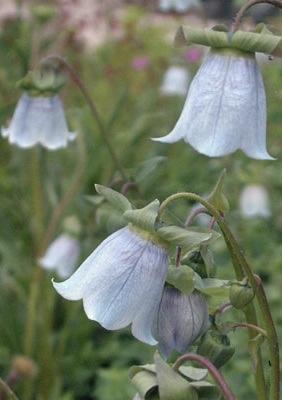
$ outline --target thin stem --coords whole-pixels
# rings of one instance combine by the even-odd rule
[[[187,361],[195,361],[203,366],[209,370],[209,372],[212,376],[218,385],[225,399],[226,400],[236,400],[235,396],[232,392],[229,386],[225,380],[225,379],[218,369],[207,359],[197,354],[192,353],[188,353],[178,358],[173,367],[176,372],[180,367],[181,365]]]
[[[181,263],[181,258],[182,248],[179,246],[178,245],[176,249],[176,253],[175,266],[178,267],[179,267]]]
[[[226,325],[225,328],[227,328],[229,330],[234,330],[238,328],[245,328],[252,329],[266,337],[267,337],[267,334],[265,330],[256,325],[248,323],[240,322],[242,323],[235,323]]]
[[[86,153],[84,141],[82,135],[78,135],[77,139],[78,153],[77,157],[78,161],[74,175],[73,181],[72,183],[54,210],[41,245],[41,254],[44,253],[47,247],[52,240],[58,226],[65,211],[79,189],[80,188],[85,169],[86,161]]]
[[[190,213],[189,214],[185,222],[185,227],[187,227],[191,225],[196,217],[201,214],[203,213],[208,214],[206,208],[204,207],[201,207],[197,208]]]
[[[272,5],[279,8],[282,8],[282,1],[280,0],[249,0],[248,2],[243,5],[239,11],[236,16],[231,30],[233,33],[237,31],[238,30],[243,16],[248,9],[255,5],[263,3]]]
[[[178,193],[169,197],[161,204],[159,214],[160,215],[164,212],[165,208],[172,202],[176,200],[185,198],[189,200],[193,200],[202,204],[213,215],[221,230],[231,255],[235,272],[237,279],[241,279],[243,276],[247,276],[251,285],[255,292],[257,298],[261,316],[264,322],[264,327],[267,333],[268,339],[268,344],[270,355],[270,360],[272,369],[270,395],[269,400],[279,400],[280,392],[280,385],[279,378],[280,374],[279,361],[279,355],[277,338],[277,334],[266,297],[261,288],[263,286],[257,284],[257,280],[253,273],[232,233],[218,210],[205,200],[196,194],[184,192],[182,193]],[[259,399],[266,399],[265,385],[262,381],[263,377],[261,361],[259,361],[258,368],[256,375],[256,379]],[[254,308],[252,304],[244,310],[248,322],[257,325],[257,320]]]
[[[230,303],[225,303],[221,305],[221,306],[217,308],[213,314],[214,319],[217,315],[221,315],[228,310],[233,307],[231,303],[229,302]]]
[[[0,400],[18,400],[17,396],[15,394],[5,382],[0,378]]]
[[[41,61],[42,65],[47,62],[53,60],[58,62],[61,67],[65,69],[68,73],[72,80],[80,90],[85,99],[96,122],[99,129],[101,135],[107,147],[111,157],[117,169],[125,182],[129,180],[113,147],[107,133],[106,129],[102,120],[95,104],[86,86],[77,73],[69,63],[63,58],[59,56],[55,55],[50,55]]]

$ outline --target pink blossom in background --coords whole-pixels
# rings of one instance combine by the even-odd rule
[[[132,70],[133,69],[137,71],[141,71],[146,69],[150,64],[150,58],[147,56],[138,56],[134,57],[131,63]]]
[[[187,62],[192,63],[196,63],[200,61],[202,57],[202,53],[200,49],[196,48],[191,48],[185,53],[184,57]]]

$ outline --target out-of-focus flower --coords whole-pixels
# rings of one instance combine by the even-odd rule
[[[168,357],[173,350],[184,353],[193,342],[204,333],[208,326],[208,320],[209,320],[207,303],[203,295],[196,291],[189,295],[183,293],[174,287],[166,286],[164,289],[161,301],[156,314],[153,327],[153,333],[158,343],[159,348],[164,357]]]
[[[66,233],[59,236],[51,243],[43,257],[39,261],[39,263],[44,269],[49,270],[56,271],[60,278],[65,279],[69,277],[73,272],[77,264],[80,253],[80,244],[78,240]]]
[[[147,56],[138,56],[134,57],[131,63],[132,70],[133,69],[137,71],[142,71],[146,69],[150,64],[150,58]]]
[[[128,226],[119,230],[105,239],[69,279],[61,283],[53,283],[58,293],[68,300],[76,300],[83,299],[84,309],[89,319],[98,321],[104,328],[111,330],[121,329],[132,323],[132,333],[138,339],[149,344],[157,344],[151,332],[152,318],[161,298],[168,266],[168,258],[167,251],[159,244],[154,242]]]
[[[49,97],[45,96],[33,97],[27,94],[23,94],[18,103],[10,124],[8,128],[2,128],[2,136],[8,138],[9,142],[23,148],[28,148],[40,144],[50,150],[54,150],[66,147],[69,141],[75,139],[75,134],[69,131],[67,125],[62,104],[60,98],[56,95]]]
[[[228,155],[238,149],[242,149],[248,156],[257,159],[272,159],[266,148],[266,102],[263,81],[255,57],[249,54],[240,54],[220,52],[212,50],[208,55],[191,84],[183,110],[175,127],[171,133],[155,140],[166,143],[172,143],[181,139],[190,144],[200,153],[213,157]]]
[[[271,216],[270,204],[268,192],[263,186],[259,185],[252,184],[245,187],[242,192],[240,196],[240,209],[242,214],[245,218],[249,218],[262,217],[267,218]]]
[[[186,12],[192,8],[198,7],[201,5],[200,4],[199,0],[159,0],[159,9],[164,12],[173,11],[175,11],[181,13]]]
[[[176,95],[181,96],[185,96],[188,90],[190,79],[190,75],[187,69],[183,67],[177,66],[171,66],[165,73],[162,84],[160,88],[161,94],[168,96],[172,96]]]
[[[190,49],[186,52],[185,51],[184,57],[187,62],[192,63],[196,63],[200,61],[202,57],[202,53],[200,49],[195,47]]]

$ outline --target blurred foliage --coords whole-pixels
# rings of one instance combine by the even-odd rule
[[[60,18],[56,14],[50,22],[42,21],[40,26],[28,19],[15,18],[4,21],[0,34],[0,122],[2,126],[7,124],[20,94],[15,83],[25,75],[30,65],[48,53],[59,52],[70,61],[87,85],[107,126],[108,133],[127,171],[138,183],[139,193],[131,189],[129,196],[136,205],[158,198],[162,200],[171,193],[187,190],[202,194],[209,193],[223,168],[228,169],[225,187],[231,207],[228,219],[256,272],[263,278],[276,322],[281,336],[282,233],[282,138],[281,133],[282,65],[280,60],[266,61],[262,65],[268,100],[268,139],[270,154],[277,157],[276,161],[253,161],[240,153],[220,159],[210,159],[195,152],[190,146],[179,143],[168,145],[151,142],[150,137],[161,136],[170,131],[179,115],[184,99],[175,97],[166,98],[158,93],[162,77],[169,65],[176,63],[184,65],[194,74],[198,66],[185,61],[184,50],[174,49],[166,31],[172,31],[171,22],[154,25],[140,8],[129,8],[123,19],[123,37],[119,40],[111,39],[94,50],[86,51],[74,39],[72,29],[60,29]],[[136,341],[127,330],[120,332],[107,332],[86,317],[80,304],[65,301],[55,294],[50,281],[51,275],[46,273],[40,306],[38,310],[37,333],[32,354],[39,367],[39,375],[32,383],[35,399],[69,400],[78,399],[121,400],[132,399],[134,392],[127,379],[127,369],[134,364],[144,364],[152,361],[153,349]],[[72,180],[76,162],[76,144],[72,143],[67,149],[48,153],[43,149],[21,150],[8,144],[6,140],[1,139],[0,176],[0,294],[0,376],[7,376],[14,355],[23,353],[25,326],[30,285],[35,265],[35,254],[32,230],[34,219],[31,184],[32,172],[31,158],[35,151],[40,158],[40,177],[45,201],[41,204],[45,227],[52,210]],[[95,195],[94,183],[110,184],[117,175],[89,111],[77,89],[69,82],[62,94],[70,124],[84,137],[87,150],[87,166],[80,192],[65,214],[76,214],[81,223],[82,261],[96,245],[118,226],[119,221],[86,197]],[[232,362],[222,369],[239,398],[253,398],[253,384],[246,341],[246,332],[237,332],[230,335],[236,352]],[[239,195],[243,186],[249,183],[260,183],[268,189],[271,199],[272,217],[268,219],[243,220],[238,208]],[[222,239],[213,245],[220,278],[233,278],[229,260]],[[171,211],[171,218],[179,222],[185,220],[190,204],[179,202]],[[136,56],[147,56],[151,63],[143,70],[133,70],[132,61]],[[41,313],[45,308],[54,310],[49,320],[45,320]],[[26,392],[26,382],[15,387],[19,396]],[[234,319],[240,321],[243,316],[235,310]],[[113,187],[120,189],[119,180]]]

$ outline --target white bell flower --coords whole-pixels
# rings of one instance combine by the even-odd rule
[[[161,298],[168,267],[168,258],[167,251],[160,245],[144,237],[135,230],[129,226],[119,230],[111,235],[99,245],[93,253],[89,256],[69,279],[60,283],[53,282],[54,287],[59,294],[69,300],[83,300],[84,309],[88,318],[97,321],[105,328],[109,330],[117,330],[132,324],[132,332],[135,337],[144,342],[152,345],[157,343],[152,334],[152,318]]]
[[[75,133],[69,132],[62,104],[58,94],[51,97],[39,96],[41,97],[32,97],[27,94],[23,94],[18,103],[10,124],[8,128],[2,128],[2,136],[8,138],[9,142],[23,148],[29,148],[38,144],[50,150],[54,150],[66,147],[69,141],[75,139]]]
[[[167,96],[185,96],[187,93],[191,77],[190,78],[190,74],[186,68],[178,66],[170,66],[164,75],[163,81],[160,90],[161,94]]]
[[[174,143],[181,139],[190,144],[200,153],[213,157],[225,156],[239,149],[253,159],[273,159],[268,153],[266,147],[266,100],[263,80],[254,54],[231,50],[211,50],[192,82],[190,86],[188,94],[183,110],[175,127],[169,135],[154,140],[166,143]]]
[[[171,11],[175,11],[180,13],[183,12],[187,12],[189,9],[201,6],[199,0],[160,0],[159,3],[159,9],[164,12]]]
[[[245,187],[242,192],[240,196],[240,208],[242,216],[246,218],[251,218],[260,217],[267,218],[271,216],[271,213],[269,197],[267,190],[261,185],[252,184]]]
[[[73,272],[77,264],[79,258],[80,252],[80,244],[78,240],[68,234],[62,234],[53,241],[47,249],[43,257],[39,259],[39,263],[43,269],[49,270],[56,271],[60,278],[65,279],[69,277]]]

